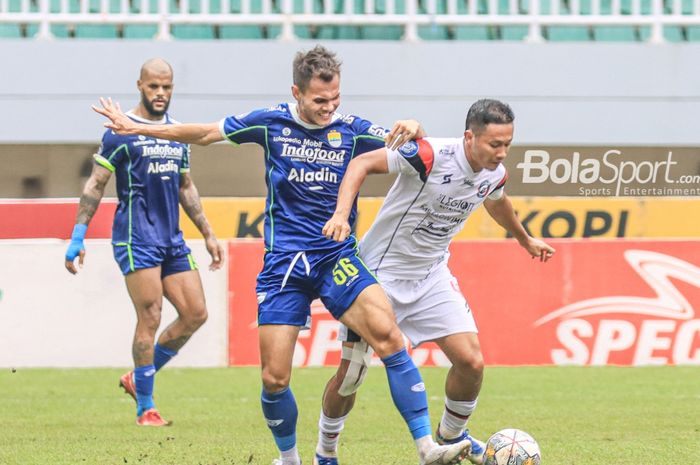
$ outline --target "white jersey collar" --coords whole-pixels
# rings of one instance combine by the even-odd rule
[[[463,170],[467,177],[472,178],[476,177],[483,169],[476,173],[472,168],[467,158],[466,148],[466,144],[463,137],[459,139],[459,149],[457,158],[460,166]]]
[[[307,129],[322,129],[328,126],[321,126],[305,122],[300,117],[298,113],[298,108],[296,103],[287,103],[290,113],[296,122],[303,127]],[[333,114],[331,122],[329,125],[336,121],[343,116],[338,113],[337,112]]]
[[[128,117],[137,121],[138,122],[146,124],[166,124],[167,122],[167,115],[163,115],[161,119],[156,121],[143,118],[133,113],[133,110],[129,110],[129,111],[125,113]]]

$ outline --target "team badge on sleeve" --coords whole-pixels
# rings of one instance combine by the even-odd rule
[[[330,130],[327,135],[327,139],[329,143],[332,147],[337,148],[342,144],[342,138],[341,133],[335,130]]]
[[[484,181],[478,186],[478,190],[477,195],[480,198],[484,198],[488,193],[491,185],[489,181]]]
[[[419,153],[419,145],[414,141],[412,140],[405,143],[399,148],[399,152],[406,158],[412,157]]]

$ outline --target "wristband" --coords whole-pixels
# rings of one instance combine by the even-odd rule
[[[80,224],[75,224],[71,236],[71,240],[74,241],[82,241],[84,238],[87,230],[87,226],[86,224],[82,224],[78,223]]]

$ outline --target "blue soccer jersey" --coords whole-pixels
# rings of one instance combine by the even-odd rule
[[[322,127],[306,123],[299,119],[295,104],[284,103],[271,108],[252,111],[244,115],[227,117],[220,122],[220,129],[224,138],[235,144],[254,143],[260,145],[265,153],[267,193],[264,237],[266,249],[270,251],[283,252],[337,248],[338,244],[322,235],[322,228],[335,209],[339,186],[350,160],[356,155],[384,146],[383,138],[387,130],[357,116],[336,114],[329,125]],[[350,225],[354,223],[357,211],[354,207],[349,218]]]
[[[119,203],[115,214],[112,235],[112,243],[116,245],[135,244],[171,247],[185,244],[179,225],[179,199],[180,173],[189,172],[190,147],[186,144],[139,135],[117,135],[111,130],[106,130],[101,145],[94,158],[97,163],[116,174],[116,186]],[[166,114],[161,121],[143,120],[130,112],[126,115],[138,123],[153,124],[177,124]]]

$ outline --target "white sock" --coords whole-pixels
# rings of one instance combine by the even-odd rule
[[[280,451],[282,461],[284,465],[300,465],[301,462],[296,444],[293,448],[286,451]]]
[[[337,418],[333,418],[327,417],[322,411],[319,420],[319,433],[316,451],[319,454],[323,456],[330,457],[336,456],[340,433],[343,429],[347,415]]]
[[[422,460],[428,452],[438,445],[433,441],[432,437],[428,435],[414,440],[418,451],[419,456]]]
[[[469,401],[457,401],[445,397],[445,407],[439,427],[440,435],[446,439],[451,439],[459,436],[466,427],[469,418],[476,408],[477,400]]]

